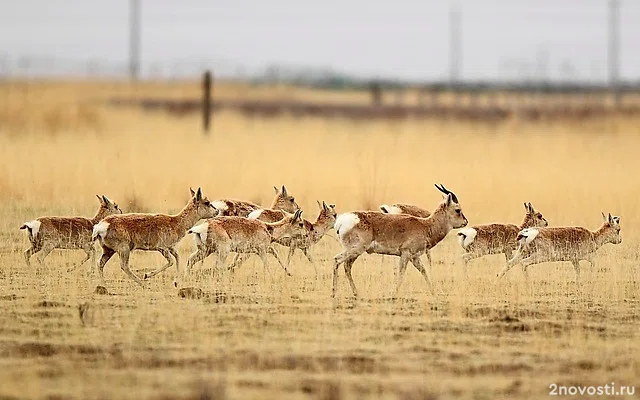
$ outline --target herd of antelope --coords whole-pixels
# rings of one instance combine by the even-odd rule
[[[458,229],[459,242],[464,251],[462,258],[466,278],[468,262],[476,258],[491,254],[504,254],[508,263],[497,277],[502,278],[514,265],[521,264],[526,278],[529,265],[553,261],[570,261],[575,269],[576,283],[580,280],[580,260],[590,261],[593,270],[593,254],[605,243],[618,244],[622,242],[620,235],[620,217],[602,214],[604,219],[602,226],[594,231],[579,227],[549,227],[544,217],[529,203],[525,203],[525,217],[520,225],[495,223],[470,227],[456,195],[442,185],[434,185],[445,197],[432,212],[413,205],[403,204],[381,205],[379,211],[355,211],[337,215],[334,204],[318,201],[319,213],[314,223],[302,218],[302,211],[285,186],[275,188],[275,197],[269,209],[251,202],[228,199],[211,201],[202,194],[201,188],[190,190],[191,198],[177,215],[132,213],[124,213],[115,202],[103,195],[98,197],[100,205],[94,218],[72,217],[41,217],[23,224],[20,229],[26,229],[31,246],[24,253],[26,263],[30,266],[30,259],[34,254],[41,265],[52,249],[83,249],[87,255],[80,263],[68,269],[69,273],[95,256],[94,242],[98,240],[102,248],[102,256],[97,264],[100,280],[104,286],[104,267],[114,254],[118,254],[122,270],[138,284],[176,265],[175,287],[182,280],[186,281],[194,264],[216,253],[215,271],[223,267],[230,252],[236,255],[228,269],[232,271],[253,253],[260,257],[266,273],[268,269],[268,255],[273,255],[288,276],[292,254],[299,248],[316,269],[310,250],[330,229],[335,229],[342,251],[333,258],[333,298],[336,294],[339,268],[342,264],[353,294],[357,297],[357,290],[351,274],[352,267],[357,258],[365,252],[399,257],[394,289],[397,294],[409,261],[421,273],[432,293],[434,292],[429,273],[420,258],[425,253],[431,266],[430,250],[446,237],[451,230]],[[129,269],[129,258],[131,250],[159,251],[165,258],[166,264],[140,277]],[[175,247],[188,233],[194,237],[195,250],[189,257],[182,275],[180,269],[180,259]],[[273,243],[289,248],[286,263],[281,262]]]

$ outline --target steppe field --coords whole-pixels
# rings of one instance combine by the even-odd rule
[[[202,136],[199,117],[105,107],[102,101],[113,95],[178,97],[198,96],[198,83],[26,82],[0,82],[0,399],[291,399],[308,398],[499,399],[548,397],[552,386],[639,386],[634,395],[640,394],[640,182],[640,117],[611,117],[579,122],[527,123],[516,119],[497,124],[444,121],[354,121],[294,118],[248,119],[232,112],[216,113],[212,135]],[[123,274],[116,256],[104,268],[108,295],[95,294],[98,277],[88,264],[70,274],[66,269],[83,258],[83,251],[53,251],[42,268],[34,259],[28,268],[21,253],[30,245],[20,224],[43,215],[93,215],[98,205],[95,194],[106,194],[126,211],[177,213],[189,199],[189,187],[201,187],[210,200],[226,197],[251,200],[269,206],[275,185],[286,185],[311,221],[316,218],[318,200],[335,203],[338,212],[376,208],[382,203],[405,202],[433,209],[442,198],[433,183],[441,183],[455,192],[470,223],[503,222],[520,223],[524,215],[523,202],[531,202],[552,225],[578,225],[598,229],[603,212],[621,216],[623,243],[600,248],[593,271],[583,262],[582,286],[577,288],[571,263],[550,263],[532,266],[528,285],[520,268],[513,268],[502,281],[495,277],[505,263],[504,256],[489,256],[471,262],[468,281],[463,280],[461,254],[454,231],[432,250],[431,273],[437,293],[431,296],[421,275],[410,266],[397,298],[390,297],[397,258],[366,254],[355,262],[353,275],[361,297],[353,299],[342,268],[337,299],[331,299],[332,257],[341,250],[333,231],[312,249],[320,275],[316,280],[312,265],[298,251],[291,265],[292,277],[286,277],[273,259],[266,277],[258,257],[252,257],[233,276],[212,274],[213,256],[196,268],[196,286],[204,291],[199,298],[181,298],[172,284],[175,269],[166,270],[141,288]],[[237,85],[217,86],[216,96],[309,97],[358,101],[367,95],[357,93],[335,94],[287,88],[254,88]],[[133,252],[130,265],[139,274],[165,263],[159,253]],[[186,236],[178,246],[183,264],[195,244]]]

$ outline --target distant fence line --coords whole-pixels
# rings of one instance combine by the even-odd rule
[[[202,113],[204,131],[208,133],[211,115],[223,110],[232,110],[249,117],[276,117],[284,115],[299,117],[345,118],[357,120],[423,118],[497,122],[513,117],[531,121],[554,120],[584,120],[612,115],[640,115],[640,101],[630,104],[621,104],[610,101],[603,101],[603,94],[608,94],[605,88],[593,88],[590,92],[581,88],[557,99],[550,101],[545,94],[531,99],[531,92],[517,92],[513,89],[505,91],[496,89],[493,93],[479,90],[463,92],[463,87],[455,88],[459,91],[447,91],[448,86],[439,86],[437,90],[430,93],[430,101],[420,100],[415,104],[407,104],[401,96],[390,102],[384,100],[389,91],[401,92],[411,88],[400,88],[388,89],[377,83],[369,84],[371,100],[363,103],[274,99],[214,99],[212,95],[212,75],[208,72],[203,75],[203,95],[201,99],[131,98],[111,98],[108,104],[121,107],[137,107],[150,111],[165,111],[175,115],[194,113]],[[486,93],[501,94],[500,99]],[[560,91],[548,91],[553,95],[557,95]],[[443,99],[443,94],[449,95],[450,99]],[[463,96],[464,100],[458,99],[458,95]]]

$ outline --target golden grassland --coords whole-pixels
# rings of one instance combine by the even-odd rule
[[[112,96],[196,96],[197,83],[127,85],[110,82],[2,82],[0,90],[0,397],[15,398],[404,398],[538,398],[549,394],[549,385],[640,385],[638,250],[640,246],[640,187],[637,180],[640,119],[618,118],[581,123],[528,124],[515,120],[497,125],[434,121],[368,122],[292,118],[247,119],[230,112],[215,115],[213,134],[204,137],[197,116],[172,117],[165,114],[104,107],[99,100]],[[322,276],[315,280],[312,266],[297,253],[288,279],[274,261],[266,278],[254,257],[233,276],[211,277],[212,258],[207,260],[196,284],[205,292],[201,299],[181,299],[172,286],[173,270],[156,277],[144,290],[123,275],[116,257],[107,264],[105,273],[110,296],[93,295],[97,280],[86,268],[67,275],[66,266],[83,258],[82,252],[53,252],[45,267],[26,267],[21,254],[28,244],[19,224],[42,215],[92,215],[97,205],[96,192],[114,198],[125,211],[176,212],[186,203],[189,187],[201,186],[210,199],[229,197],[248,199],[268,206],[275,185],[286,184],[309,219],[316,218],[316,199],[336,204],[339,213],[401,201],[433,208],[441,198],[436,181],[455,191],[471,224],[497,221],[519,223],[528,200],[554,225],[600,226],[602,211],[621,216],[623,244],[605,246],[597,253],[594,271],[585,265],[581,290],[573,284],[573,268],[563,262],[532,267],[530,286],[516,267],[499,283],[495,277],[504,264],[504,257],[493,256],[471,262],[469,282],[462,280],[460,250],[453,232],[431,252],[434,260],[431,272],[438,294],[431,296],[417,270],[408,272],[398,300],[389,298],[396,258],[365,255],[355,263],[353,275],[362,297],[354,300],[342,273],[338,300],[331,301],[331,258],[340,250],[333,233],[312,250]],[[364,93],[334,95],[284,88],[271,89],[229,85],[215,88],[219,96],[296,96],[360,101]],[[158,253],[133,253],[132,269],[147,270],[164,262]],[[190,237],[178,244],[183,261],[193,248]],[[81,320],[78,305],[89,307]]]

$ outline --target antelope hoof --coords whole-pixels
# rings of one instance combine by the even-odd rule
[[[143,277],[143,280],[146,280],[150,278],[151,277],[147,274],[149,273],[145,273]]]

